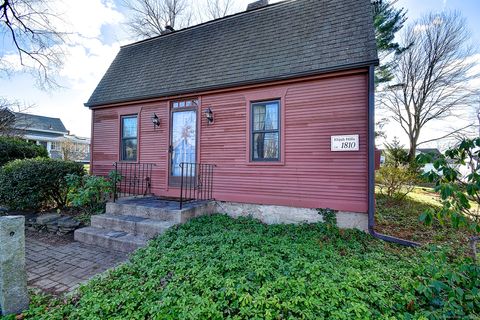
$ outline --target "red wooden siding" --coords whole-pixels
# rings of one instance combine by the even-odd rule
[[[367,72],[361,70],[355,74],[335,76],[319,79],[276,85],[268,87],[241,89],[216,93],[200,94],[201,107],[198,111],[199,118],[198,161],[217,165],[214,177],[214,196],[217,200],[316,208],[331,208],[344,211],[367,212],[367,94]],[[155,163],[152,187],[155,194],[173,196],[178,195],[178,189],[168,188],[169,101],[160,101],[96,109],[94,113],[92,168],[94,174],[105,175],[112,167],[112,163],[119,160],[119,116],[126,114],[139,113],[139,162]],[[282,161],[278,163],[249,163],[248,137],[250,101],[275,99],[280,97],[282,114],[281,135]],[[360,152],[330,152],[330,135],[343,135],[360,134]],[[208,106],[214,111],[215,123],[209,126],[202,112]],[[161,127],[154,129],[150,119],[154,111],[161,120]]]

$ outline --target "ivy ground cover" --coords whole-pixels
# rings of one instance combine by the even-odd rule
[[[41,296],[33,296],[31,309],[22,316],[26,319],[334,319],[410,319],[449,318],[476,319],[480,315],[479,270],[467,257],[454,262],[439,250],[411,249],[385,243],[359,231],[336,229],[320,223],[311,225],[280,225],[268,226],[252,219],[242,218],[236,220],[220,214],[196,219],[174,228],[135,253],[130,262],[88,283],[75,296],[64,299],[46,299]]]

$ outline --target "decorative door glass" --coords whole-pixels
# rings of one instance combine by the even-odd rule
[[[172,142],[171,149],[172,147],[171,160],[171,176],[176,177],[181,177],[181,169],[180,164],[183,162],[192,163],[196,162],[196,110],[189,110],[187,111],[177,111],[172,113]],[[195,172],[185,172],[184,175],[191,176],[195,176]]]

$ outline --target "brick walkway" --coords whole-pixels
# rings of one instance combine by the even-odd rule
[[[26,260],[29,286],[41,289],[48,292],[57,294],[67,292],[73,290],[81,283],[86,281],[95,275],[100,273],[119,264],[127,259],[127,254],[108,250],[100,247],[82,244],[77,242],[73,242],[60,244],[53,244],[34,239],[27,237],[26,242]]]

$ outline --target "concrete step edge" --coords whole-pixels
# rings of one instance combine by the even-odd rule
[[[149,240],[140,236],[136,236],[128,233],[93,227],[84,227],[86,228],[77,229],[74,233],[74,237],[75,241],[98,246],[124,252],[130,252],[146,245]]]
[[[181,219],[182,211],[162,208],[158,208],[145,206],[125,204],[107,203],[106,214],[126,216],[133,216],[146,218],[154,220],[167,221],[179,222]]]
[[[164,232],[177,223],[170,221],[165,221],[126,215],[103,214],[101,215],[92,216],[91,221],[92,228],[93,227],[104,229],[110,229],[116,231],[122,231],[136,235],[142,236],[150,239]]]

